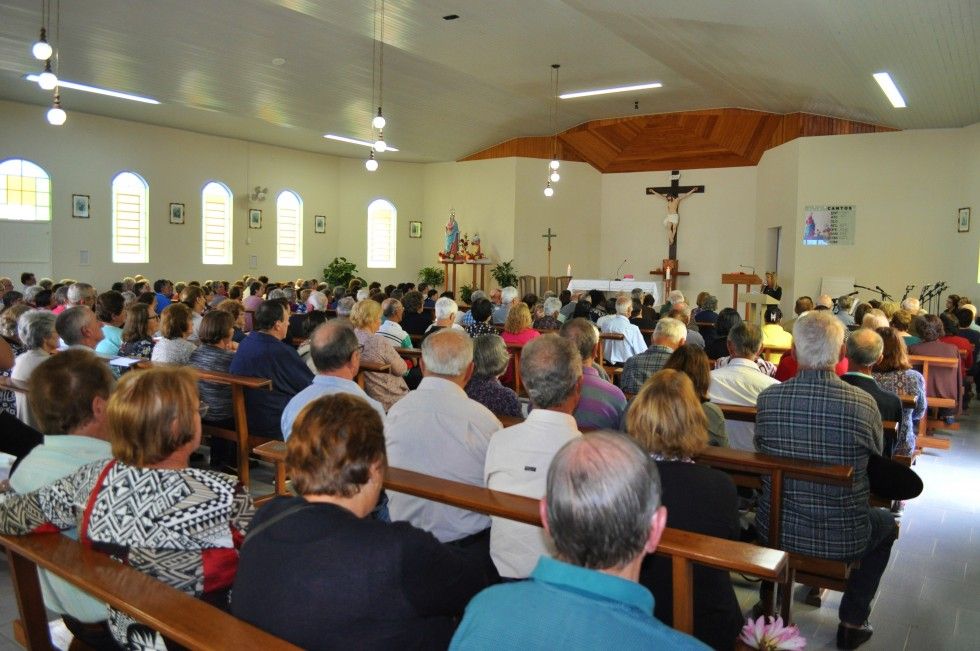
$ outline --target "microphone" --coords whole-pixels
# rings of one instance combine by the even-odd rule
[[[876,285],[875,287],[877,291],[881,294],[882,298],[882,300],[889,299],[893,299],[893,297],[882,289],[879,285]]]
[[[617,269],[614,275],[616,281],[618,281],[622,279],[619,277],[619,273],[623,266],[627,262],[628,258],[624,258],[624,259],[617,268]]]

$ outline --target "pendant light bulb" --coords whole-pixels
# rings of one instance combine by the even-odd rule
[[[559,160],[555,159],[554,159],[550,161],[549,165],[550,169],[554,170],[558,170],[560,166],[560,164]]]
[[[375,152],[381,153],[386,152],[387,146],[383,138],[383,134],[379,134],[379,139],[374,143],[373,148]]]
[[[52,90],[58,85],[58,79],[51,69],[50,60],[48,60],[45,65],[45,69],[38,77],[38,83],[39,87],[45,90]]]
[[[556,171],[554,171],[550,174],[549,178],[551,182],[555,183],[559,182],[560,178],[560,174]]]
[[[53,53],[53,49],[47,41],[46,34],[46,30],[42,27],[40,31],[40,36],[38,41],[33,44],[32,49],[32,54],[37,60],[44,61],[50,59]]]
[[[370,154],[369,159],[365,163],[365,167],[369,172],[373,172],[377,170],[379,166],[378,162],[374,156],[373,150]]]
[[[55,104],[47,113],[47,119],[50,125],[61,126],[66,122],[67,116],[66,112],[59,106]]]
[[[372,121],[372,125],[375,129],[382,130],[386,125],[386,121],[382,114],[382,107],[379,106],[377,114]]]
[[[546,197],[550,197],[554,195],[554,190],[551,186],[550,181],[546,184],[546,186],[544,190],[544,194]]]

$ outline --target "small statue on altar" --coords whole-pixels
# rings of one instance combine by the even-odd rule
[[[445,227],[445,241],[444,248],[439,254],[440,261],[453,261],[457,259],[459,254],[459,242],[460,236],[458,224],[456,220],[455,210],[451,208],[449,220]]]
[[[482,253],[480,236],[476,232],[469,243],[475,248],[469,255],[469,260],[482,260],[486,256]]]

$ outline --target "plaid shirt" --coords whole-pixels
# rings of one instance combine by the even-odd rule
[[[670,348],[660,345],[651,345],[647,350],[628,359],[624,364],[621,382],[621,388],[624,393],[637,394],[645,382],[650,376],[663,368],[667,360],[674,351]]]
[[[832,465],[851,465],[854,469],[852,486],[837,486],[787,479],[784,489],[780,549],[830,559],[853,559],[864,552],[870,536],[868,462],[871,451],[880,454],[882,450],[882,421],[875,402],[869,394],[844,382],[832,371],[806,369],[799,372],[795,378],[764,390],[758,397],[754,444],[759,453],[782,456]],[[755,526],[763,540],[767,540],[770,496],[769,481],[765,478]]]

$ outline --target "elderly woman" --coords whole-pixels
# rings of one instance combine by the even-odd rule
[[[690,378],[706,419],[708,436],[710,445],[720,447],[729,447],[724,415],[719,406],[709,401],[708,396],[708,390],[710,383],[710,363],[704,351],[694,346],[681,346],[673,352],[666,362],[664,368],[676,370],[686,374]]]
[[[156,343],[151,354],[151,360],[155,362],[186,365],[195,349],[196,345],[188,340],[192,333],[193,322],[191,317],[192,311],[184,303],[174,303],[164,309],[161,318],[161,334],[163,338]]]
[[[732,479],[725,473],[693,462],[693,458],[708,445],[706,421],[693,384],[687,375],[677,370],[665,369],[656,373],[648,379],[629,408],[626,420],[628,434],[656,460],[662,486],[663,505],[667,507],[669,527],[736,541],[740,532],[736,490]],[[697,565],[694,569],[694,636],[715,649],[732,649],[743,621],[728,572]],[[641,567],[640,580],[655,596],[655,616],[668,625],[672,623],[672,593],[670,559],[649,555]]]
[[[940,341],[946,331],[938,316],[930,314],[919,318],[918,335],[923,339],[921,343],[908,346],[909,353],[915,355],[950,358],[960,360],[960,355],[956,346]],[[958,367],[945,367],[933,366],[930,370],[928,380],[929,384],[926,388],[927,395],[955,400],[957,406],[952,409],[940,409],[940,413],[950,424],[955,414],[959,413],[961,404],[962,377]]]
[[[115,356],[119,351],[122,341],[123,328],[126,318],[125,299],[120,292],[111,290],[98,295],[94,310],[102,326],[103,339],[96,346],[95,351],[100,354]]]
[[[471,323],[465,327],[466,332],[473,338],[483,335],[494,335],[498,334],[498,330],[492,325],[491,321],[493,310],[493,305],[489,299],[482,297],[474,300],[469,312],[471,316]]]
[[[222,310],[214,310],[203,316],[199,332],[201,345],[194,350],[189,359],[189,366],[206,371],[228,372],[237,346],[233,340],[234,319],[230,313]],[[198,384],[201,402],[207,409],[201,418],[209,423],[228,429],[235,429],[231,390],[228,385],[200,380]],[[236,474],[237,448],[235,443],[213,436],[210,445],[210,467],[216,470],[229,470],[232,474]]]
[[[474,369],[473,374],[465,389],[467,396],[486,407],[495,414],[516,417],[523,417],[517,394],[511,389],[501,384],[499,377],[507,368],[510,358],[503,339],[498,334],[486,334],[475,337],[473,357]]]
[[[119,560],[183,591],[216,604],[225,603],[239,557],[235,545],[247,527],[253,512],[252,502],[235,477],[187,467],[190,455],[200,444],[201,430],[195,374],[187,369],[159,368],[125,374],[107,403],[109,437],[114,459],[86,464],[73,473],[36,491],[12,497],[0,505],[0,532],[20,536],[43,528],[71,529],[86,521],[80,531],[84,544],[117,556]],[[110,610],[107,617],[113,638],[124,648],[161,648],[164,643],[158,634],[123,614]]]
[[[471,597],[487,584],[479,557],[440,543],[432,535],[405,522],[387,523],[368,517],[379,499],[387,462],[382,420],[376,411],[360,398],[343,393],[321,397],[301,410],[286,444],[286,465],[298,497],[276,497],[256,514],[242,557],[233,592],[232,614],[300,647],[310,649],[338,648],[354,644],[360,649],[447,648],[455,626],[455,620]]]
[[[128,357],[134,357],[149,360],[151,358],[154,345],[153,334],[158,328],[159,318],[148,304],[137,302],[126,309],[126,322],[122,333],[119,354]]]
[[[19,338],[17,330],[19,317],[31,309],[28,305],[21,303],[0,312],[0,335],[14,358],[27,350]],[[17,413],[17,405],[14,391],[0,390],[0,411],[5,411],[14,417]],[[0,377],[10,377],[11,369],[0,367]]]
[[[502,335],[504,342],[508,345],[522,346],[540,335],[538,331],[532,328],[532,322],[529,310],[524,302],[513,302],[506,318]],[[500,380],[507,385],[513,381],[514,371],[514,363],[513,358]]]
[[[547,297],[543,303],[543,316],[535,320],[531,326],[536,330],[556,330],[561,327],[561,323],[557,318],[562,306],[560,299],[553,297]]]
[[[310,293],[306,301],[306,309],[307,313],[314,311],[324,311],[328,308],[329,300],[324,293],[318,290],[313,290]]]
[[[922,339],[910,333],[914,317],[910,312],[903,310],[899,310],[892,315],[890,321],[890,326],[898,331],[903,338],[907,347],[920,343]]]
[[[32,310],[23,314],[18,321],[18,335],[26,350],[18,356],[11,371],[11,379],[26,383],[30,378],[35,369],[57,351],[59,344],[59,337],[55,329],[56,316],[49,311],[39,310]],[[16,393],[16,405],[17,417],[26,424],[36,429],[40,429],[37,420],[29,407],[27,394]]]
[[[265,290],[264,284],[258,281],[252,281],[247,288],[247,293],[242,302],[246,312],[245,319],[245,331],[250,331],[252,328],[252,314],[264,300],[263,297]]]
[[[381,306],[375,300],[367,299],[355,304],[349,316],[359,342],[363,348],[361,355],[361,361],[377,364],[387,364],[390,368],[389,372],[368,372],[364,373],[365,391],[369,396],[382,403],[386,412],[400,399],[408,393],[409,389],[403,377],[408,369],[406,362],[401,358],[387,339],[378,333],[381,323]]]
[[[872,374],[874,378],[883,389],[901,395],[912,395],[915,399],[914,407],[903,407],[903,423],[900,431],[906,432],[906,440],[897,440],[894,455],[910,455],[915,448],[915,441],[919,420],[924,416],[927,406],[925,380],[921,373],[911,368],[904,340],[896,329],[889,327],[876,329],[884,344],[882,360],[874,366]]]
[[[419,291],[410,291],[405,294],[401,300],[404,310],[402,326],[410,335],[423,335],[428,327],[432,322],[431,314],[423,310],[424,297]]]

